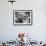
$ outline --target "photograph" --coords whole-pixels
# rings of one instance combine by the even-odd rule
[[[16,25],[16,24],[19,25],[17,24],[22,25],[31,25],[32,23],[32,10],[13,10],[13,24]]]

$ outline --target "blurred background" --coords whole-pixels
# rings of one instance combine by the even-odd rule
[[[29,36],[31,37],[32,40],[42,41],[40,40],[45,41],[46,41],[46,0],[17,0],[13,5],[9,2],[7,1],[9,0],[0,0],[0,41],[1,41],[5,40],[3,41],[15,40],[17,38],[18,32],[24,32],[30,34]],[[33,20],[32,26],[19,26],[13,25],[13,10],[33,10],[33,17],[32,15],[33,19],[32,22]],[[30,35],[31,35],[32,36],[30,36]]]

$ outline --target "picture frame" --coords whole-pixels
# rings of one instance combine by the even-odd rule
[[[33,13],[32,15],[32,10],[13,10],[13,25],[32,25],[32,17]]]

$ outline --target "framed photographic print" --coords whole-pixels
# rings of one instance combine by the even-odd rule
[[[16,25],[32,25],[32,10],[13,10],[13,24]]]

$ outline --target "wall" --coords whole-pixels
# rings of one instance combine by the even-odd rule
[[[31,34],[31,38],[34,40],[40,41],[43,40],[43,41],[46,40],[46,1],[44,0],[17,0],[16,3],[15,2],[13,6],[10,2],[9,2],[6,0],[0,0],[0,40],[12,40],[10,39],[14,40],[15,40],[15,39],[17,36],[18,32],[23,32],[30,33]],[[14,26],[13,23],[13,10],[22,10],[20,9],[26,10],[24,9],[33,10],[33,25],[31,26]]]

